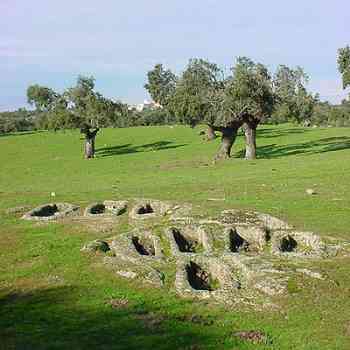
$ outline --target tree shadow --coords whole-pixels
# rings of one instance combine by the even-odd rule
[[[262,138],[271,138],[287,136],[293,134],[301,134],[306,133],[311,131],[312,129],[308,128],[304,128],[296,127],[294,128],[278,128],[280,129],[272,128],[258,128],[257,131],[257,137]]]
[[[186,146],[188,144],[174,144],[170,141],[160,141],[156,142],[147,144],[134,146],[131,144],[126,144],[115,146],[100,148],[96,149],[96,157],[108,157],[118,155],[134,153],[145,152],[149,152],[169,149],[173,149]]]
[[[0,137],[6,137],[21,136],[25,136],[35,134],[46,132],[43,130],[38,130],[36,131],[30,131],[16,132],[4,133],[0,133]]]
[[[125,306],[114,308],[108,303],[100,305],[85,305],[79,301],[79,290],[73,287],[64,286],[52,288],[36,290],[26,293],[10,293],[0,297],[0,307],[1,311],[0,324],[0,349],[15,349],[129,349],[184,349],[193,344],[197,346],[206,345],[213,342],[213,337],[202,333],[198,335],[185,324],[179,324],[179,320],[171,316],[164,317],[158,310],[146,310],[144,304],[131,306]]]
[[[343,150],[350,149],[350,137],[342,136],[338,137],[331,137],[302,143],[282,145],[272,144],[264,146],[257,147],[257,158],[264,158],[268,159],[273,158],[278,158],[288,156],[304,154],[319,154],[323,153]],[[244,149],[236,153],[236,156],[243,158],[245,154],[245,150]]]

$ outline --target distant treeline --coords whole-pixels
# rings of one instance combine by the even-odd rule
[[[42,130],[51,130],[78,129],[81,127],[83,118],[75,118],[67,112],[62,119],[62,114],[56,116],[54,113],[30,111],[23,109],[17,109],[19,110],[8,112],[0,112],[0,132],[1,134],[25,131]],[[100,127],[113,127],[118,128],[138,126],[163,125],[174,124],[176,120],[164,110],[147,110],[139,112],[132,110],[122,116],[113,114],[100,121],[98,125]]]
[[[74,118],[73,114],[69,112],[65,113],[64,118],[62,118],[62,114],[56,115],[54,113],[31,111],[21,108],[16,111],[8,112],[0,112],[0,134],[23,131],[40,130],[50,130],[71,129],[80,128],[81,124],[81,118]],[[277,124],[290,122],[302,125],[308,125],[342,127],[350,127],[350,101],[344,101],[339,105],[332,105],[327,102],[319,102],[315,104],[313,112],[310,119],[297,123],[295,117],[281,114],[274,114],[271,119],[265,121],[270,124]],[[117,128],[139,126],[164,125],[173,124],[177,122],[176,118],[166,111],[162,109],[156,110],[146,110],[139,112],[135,110],[127,110],[124,114],[112,113],[99,120],[99,127],[115,127]]]
[[[328,102],[316,102],[313,108],[312,114],[310,116],[307,120],[300,120],[297,124],[304,125],[314,126],[319,126],[326,127],[324,126],[343,127],[350,127],[350,101],[344,99],[341,104],[337,105],[333,105]],[[272,117],[268,122],[274,124],[289,122],[295,123],[298,119],[294,116],[287,116],[282,113],[280,114],[274,113]]]

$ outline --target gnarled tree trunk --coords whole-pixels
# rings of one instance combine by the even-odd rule
[[[256,159],[256,133],[257,123],[253,123],[245,122],[243,128],[245,133],[246,149],[245,155],[245,159],[249,160]]]
[[[87,159],[94,158],[95,152],[95,139],[96,135],[99,130],[99,128],[94,129],[96,130],[90,131],[90,129],[85,127],[81,129],[81,132],[85,134],[85,146],[84,155],[85,159]]]
[[[95,154],[94,145],[94,139],[90,139],[86,138],[85,141],[85,159],[94,158]]]
[[[227,127],[215,128],[216,131],[220,131],[222,134],[220,147],[214,159],[215,161],[222,160],[230,158],[231,154],[231,150],[236,138],[239,127],[240,126],[229,126]]]
[[[215,131],[213,127],[214,126],[208,125],[207,133],[206,137],[207,135],[207,140],[210,141],[214,140],[217,136],[215,133]]]

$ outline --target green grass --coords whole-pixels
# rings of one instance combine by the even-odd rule
[[[253,349],[330,349],[350,349],[350,291],[349,257],[314,263],[316,269],[329,276],[325,281],[296,279],[289,283],[290,295],[279,300],[283,308],[278,311],[237,309],[229,311],[217,305],[180,299],[168,288],[172,285],[173,271],[168,273],[164,289],[146,288],[113,275],[102,267],[100,257],[82,255],[79,250],[84,242],[105,236],[73,223],[40,224],[18,220],[17,216],[4,214],[7,208],[23,205],[33,206],[52,201],[51,192],[56,192],[55,201],[65,201],[84,206],[97,200],[141,197],[188,202],[201,207],[209,215],[231,208],[251,208],[283,218],[300,229],[313,231],[323,236],[333,236],[349,240],[350,214],[350,128],[305,129],[288,125],[277,127],[261,127],[258,134],[259,160],[249,162],[238,157],[213,166],[212,159],[219,143],[201,141],[197,130],[178,126],[102,130],[97,139],[97,157],[92,160],[83,160],[81,135],[77,131],[28,133],[0,137],[0,349]],[[256,345],[235,338],[231,334],[241,330],[261,330],[268,334],[269,344]],[[112,308],[107,302],[113,298],[126,298],[129,302],[123,309]],[[214,320],[206,325],[191,321],[191,314]],[[234,148],[235,157],[241,156],[244,144],[241,136]],[[315,188],[317,195],[310,196],[305,193],[306,188]],[[126,222],[114,231],[128,227]],[[208,197],[226,200],[208,201]]]

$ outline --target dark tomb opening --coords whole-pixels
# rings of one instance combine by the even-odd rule
[[[186,237],[177,229],[172,229],[172,233],[176,243],[181,253],[182,252],[195,253],[197,248],[199,244],[198,241],[194,240],[192,240]]]
[[[153,213],[154,211],[151,205],[149,204],[147,204],[142,206],[137,210],[137,214],[141,214],[140,215]]]
[[[206,271],[202,269],[199,265],[191,261],[190,263],[186,265],[186,270],[187,276],[189,283],[193,289],[198,290],[203,290],[212,291],[217,288],[214,288],[214,284],[217,284],[217,281],[214,281],[210,274]]]
[[[248,251],[249,247],[249,243],[242,237],[241,237],[235,229],[231,229],[229,233],[229,241],[230,251],[233,252],[239,252],[243,250],[246,251]]]
[[[52,216],[56,213],[59,212],[59,209],[57,205],[55,204],[51,205],[47,205],[42,207],[33,213],[33,216],[43,217],[47,217]]]
[[[93,214],[103,214],[106,210],[106,208],[104,204],[97,204],[93,206],[90,211],[92,215]]]
[[[292,252],[296,250],[297,246],[297,242],[294,238],[289,235],[287,236],[282,238],[281,242],[280,249],[282,252]]]
[[[153,243],[149,240],[145,240],[147,239],[140,240],[139,237],[134,236],[133,238],[132,236],[132,242],[137,252],[141,255],[145,255],[149,256],[150,255],[154,256],[155,254],[155,249]]]

